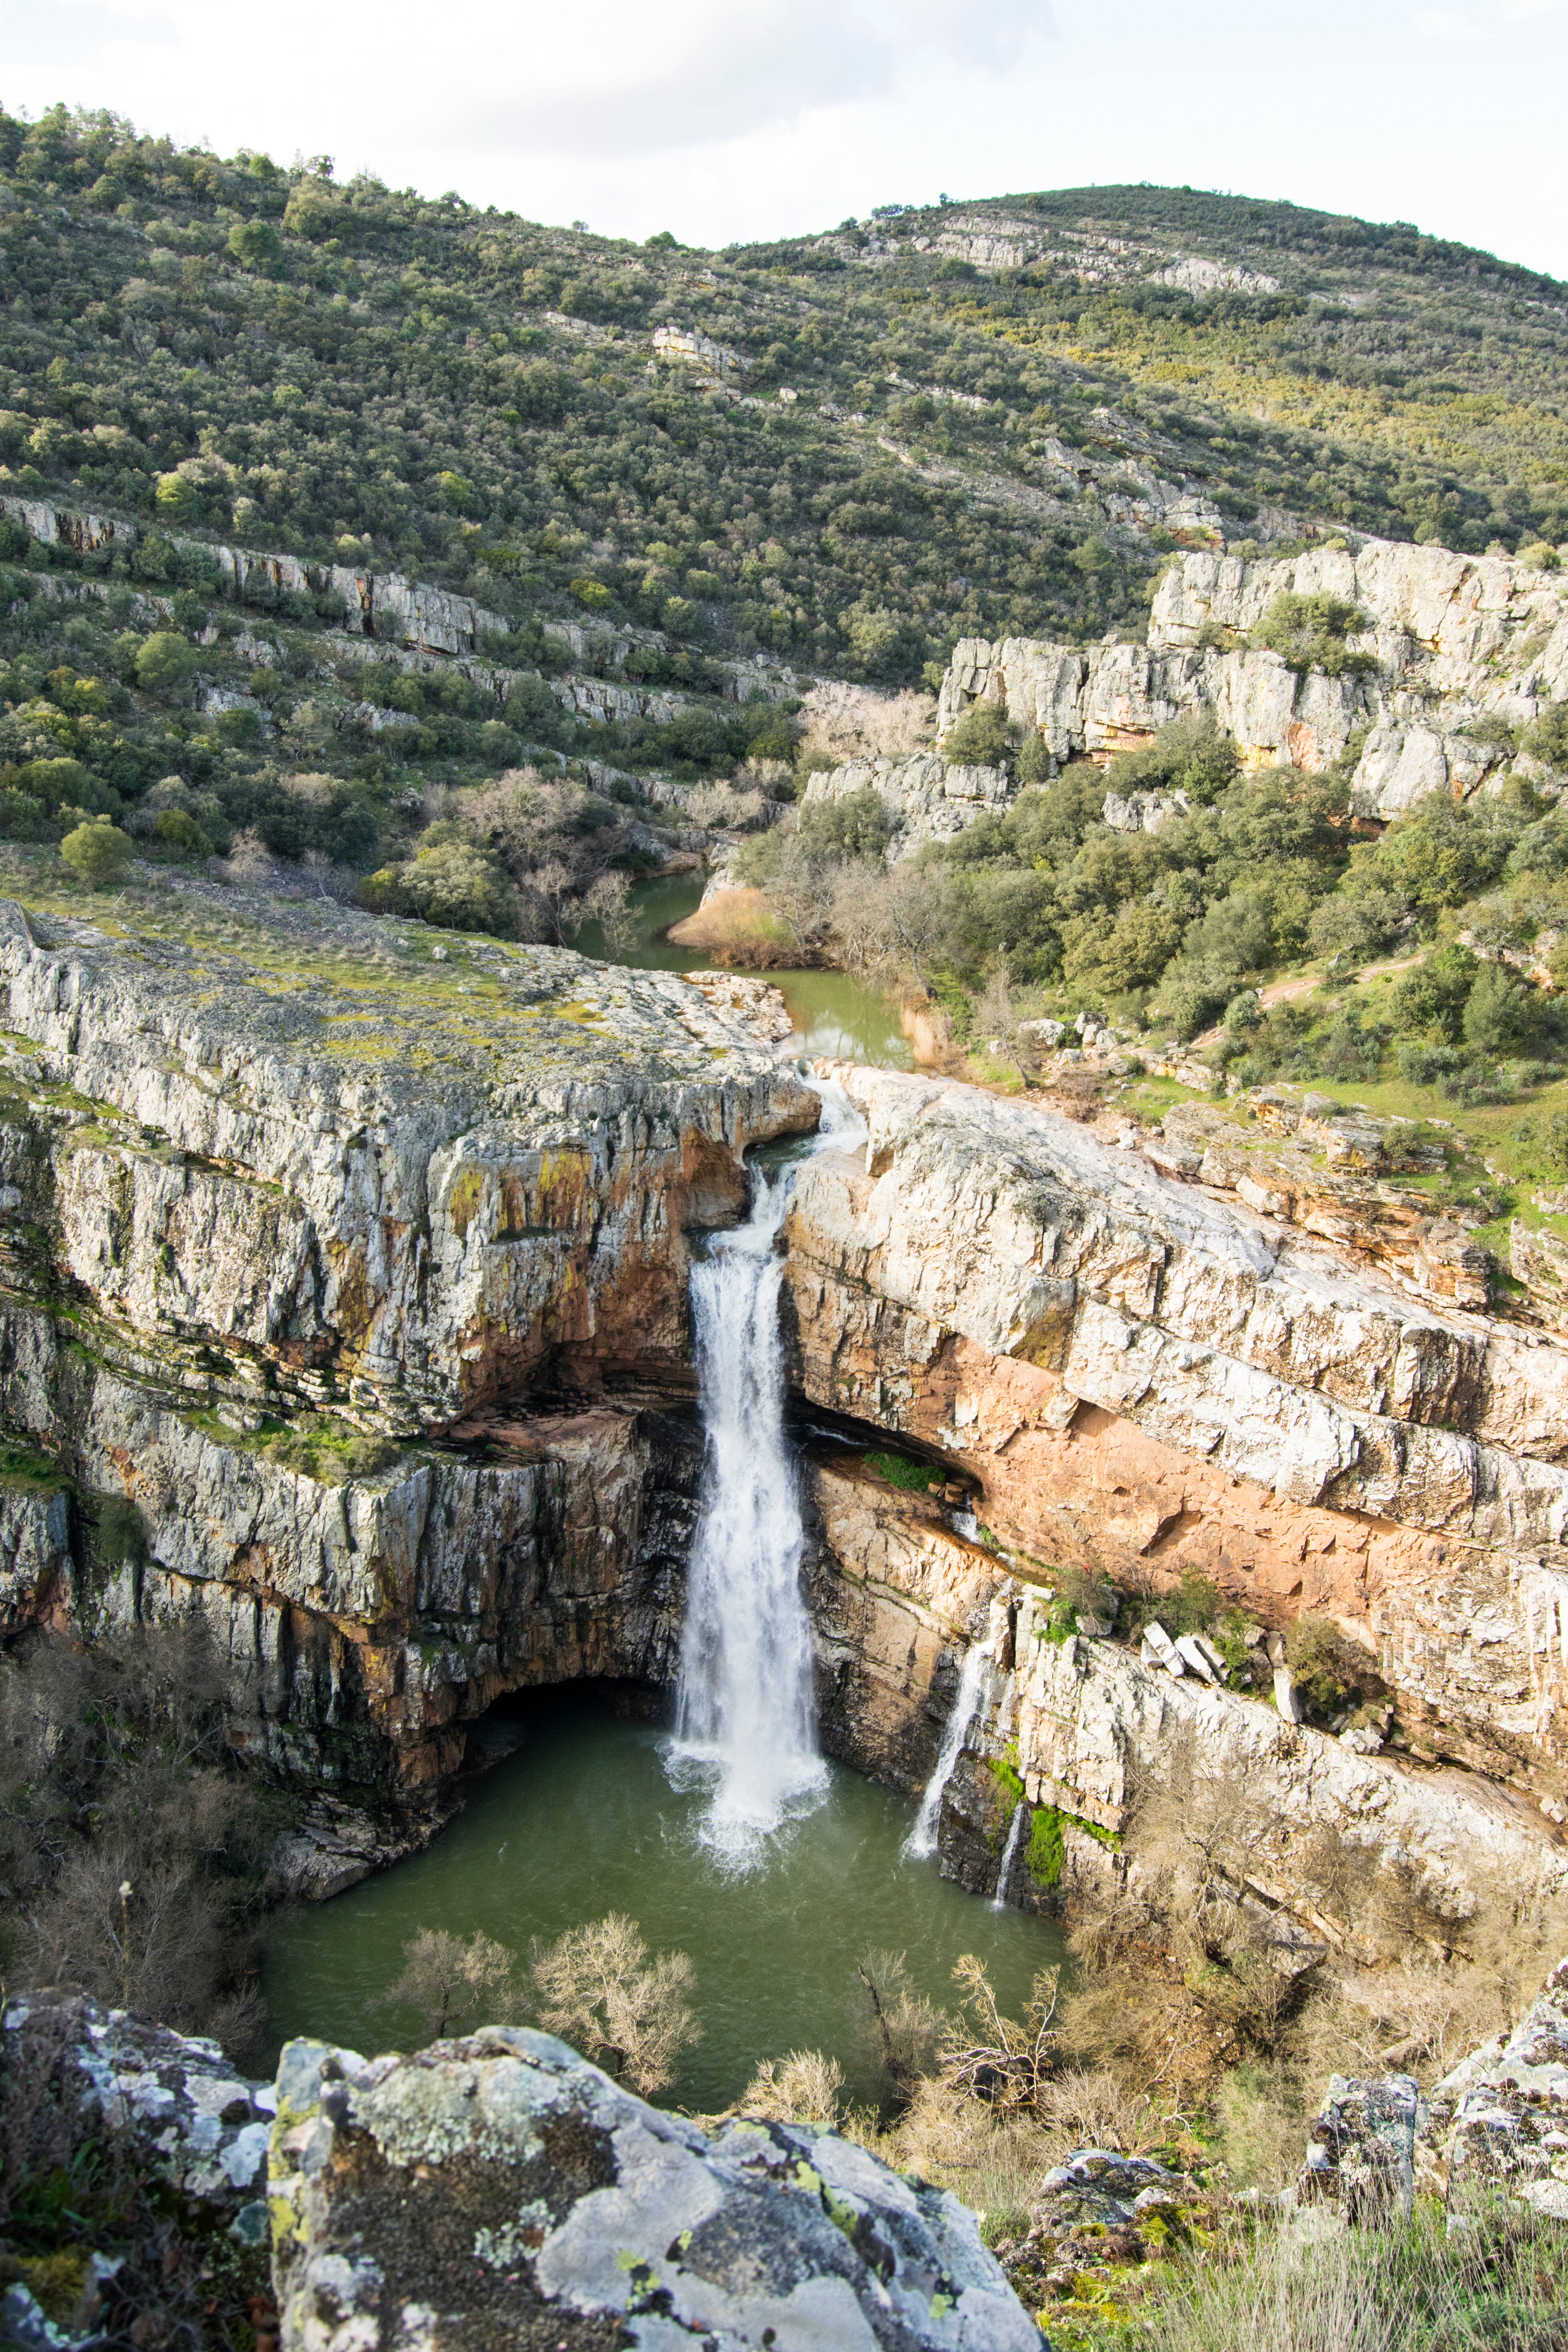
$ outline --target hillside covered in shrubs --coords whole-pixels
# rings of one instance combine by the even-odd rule
[[[594,609],[662,625],[683,643],[773,649],[823,670],[909,683],[964,634],[1082,636],[1140,623],[1152,554],[1209,535],[1281,543],[1327,523],[1477,550],[1563,535],[1564,293],[1555,282],[1440,239],[1284,205],[1146,187],[1053,192],[916,211],[893,204],[830,233],[707,254],[661,236],[640,246],[334,174],[330,157],[283,167],[263,154],[217,155],[57,108],[35,123],[0,114],[0,488],[59,496],[240,542],[417,572],[510,614]]]

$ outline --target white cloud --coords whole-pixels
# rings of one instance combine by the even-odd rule
[[[655,152],[719,142],[811,111],[888,97],[933,68],[1000,73],[1016,65],[1026,43],[1053,31],[1049,0],[990,0],[983,11],[961,0],[596,0],[591,13],[533,1],[471,0],[442,18],[418,0],[387,0],[370,16],[327,0],[275,0],[261,16],[235,19],[228,42],[205,0],[43,0],[25,34],[16,24],[0,33],[0,73],[55,58],[71,79],[107,69],[146,91],[145,51],[174,47],[193,65],[206,53],[209,115],[289,94],[300,113],[320,116],[323,99],[345,116],[372,90],[384,133],[392,140],[584,155]]]
[[[1456,0],[1415,16],[1415,0],[1319,0],[1310,43],[1294,15],[1244,0],[599,0],[575,12],[544,0],[383,0],[372,10],[340,0],[271,0],[265,11],[179,0],[0,0],[0,99],[37,109],[56,100],[116,108],[150,130],[288,156],[324,152],[391,180],[559,222],[581,215],[606,233],[643,236],[662,228],[712,245],[821,227],[881,202],[1143,180],[1234,190],[1384,219],[1399,216],[1523,261],[1568,272],[1568,161],[1518,138],[1518,88],[1561,88],[1568,69],[1565,0]],[[1345,105],[1343,58],[1353,53],[1363,88],[1398,90],[1400,104],[1369,129],[1364,110]]]
[[[992,72],[1014,63],[1028,34],[1049,25],[1049,12],[1021,0],[979,12],[947,0],[904,7],[880,0],[755,0],[742,12],[716,0],[679,6],[611,8],[608,42],[586,57],[576,36],[557,33],[514,68],[511,84],[463,116],[467,132],[494,145],[526,139],[551,152],[601,154],[655,152],[730,140],[747,131],[852,102],[885,98],[933,66],[969,64]]]

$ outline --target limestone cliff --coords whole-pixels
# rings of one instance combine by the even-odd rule
[[[84,1622],[199,1608],[232,1664],[237,1738],[282,1765],[360,1781],[438,1780],[461,1755],[461,1721],[518,1683],[582,1675],[668,1675],[691,1475],[678,1428],[641,1417],[635,1394],[605,1395],[620,1369],[678,1397],[688,1392],[685,1229],[732,1217],[746,1189],[741,1154],[753,1141],[816,1122],[817,1098],[763,1050],[726,990],[600,966],[556,950],[446,945],[332,908],[314,934],[258,922],[243,954],[28,918],[14,906],[0,915],[0,1410],[54,1458],[7,1490],[0,1587],[8,1627],[53,1616]],[[106,1497],[134,1505],[132,1528],[107,1545],[93,1532]],[[527,1389],[538,1408],[490,1423],[485,1408]]]
[[[1155,593],[1145,645],[1107,640],[1087,647],[1023,638],[960,640],[941,686],[936,750],[908,761],[860,761],[811,779],[806,798],[824,801],[872,785],[900,823],[889,856],[903,856],[1006,805],[1017,789],[1003,770],[948,764],[941,741],[976,701],[995,702],[1061,761],[1085,755],[1104,761],[1189,711],[1210,709],[1251,766],[1281,763],[1316,772],[1355,748],[1352,804],[1359,816],[1391,819],[1433,789],[1465,796],[1512,772],[1540,775],[1527,754],[1515,754],[1508,735],[1568,698],[1568,590],[1562,576],[1503,556],[1467,557],[1441,548],[1368,540],[1270,561],[1194,551],[1171,561]],[[1346,640],[1355,662],[1331,675],[1247,642],[1277,596],[1331,597],[1361,613],[1367,625]],[[1124,803],[1105,821],[1131,830]]]
[[[1054,753],[1110,753],[1187,710],[1208,707],[1250,761],[1321,768],[1362,737],[1352,791],[1359,814],[1392,817],[1430,789],[1472,792],[1509,760],[1482,721],[1521,727],[1568,695],[1568,595],[1559,577],[1503,556],[1467,557],[1445,550],[1369,540],[1275,562],[1190,553],[1167,568],[1153,602],[1146,647],[1109,644],[1085,651],[1021,641],[960,643],[943,684],[940,726],[949,727],[974,698],[988,697],[1041,732]],[[1365,675],[1300,671],[1270,650],[1224,649],[1258,623],[1280,593],[1334,597],[1362,612],[1370,625],[1348,643],[1372,661]]]
[[[688,1228],[734,1217],[750,1143],[816,1123],[817,1097],[758,1040],[747,992],[595,965],[560,950],[459,943],[339,911],[260,919],[228,950],[9,911],[0,922],[0,1399],[11,1446],[0,1501],[0,1601],[7,1627],[200,1612],[230,1664],[233,1735],[242,1748],[319,1782],[443,1799],[474,1717],[517,1687],[587,1676],[670,1680],[700,1464],[688,1339]],[[1373,1177],[1336,1178],[1293,1136],[1265,1138],[1267,1164],[1205,1129],[1134,1154],[1050,1113],[941,1082],[846,1067],[837,1073],[869,1122],[863,1155],[818,1154],[802,1169],[787,1228],[787,1334],[799,1398],[848,1448],[812,1454],[813,1583],[823,1736],[837,1753],[911,1790],[926,1781],[964,1646],[990,1630],[997,1680],[948,1808],[948,1865],[980,1879],[994,1863],[994,1760],[1014,1741],[1029,1800],[1113,1834],[1129,1779],[1184,1729],[1281,1779],[1279,1804],[1404,1818],[1413,1787],[1442,1801],[1398,1833],[1412,1847],[1509,1836],[1538,1854],[1568,1809],[1568,1353],[1537,1324],[1497,1319],[1466,1286],[1464,1259],[1405,1224]],[[1357,1643],[1397,1708],[1404,1756],[1361,1759],[1250,1699],[1177,1683],[1108,1643],[1047,1641],[1028,1614],[1064,1567],[1158,1591],[1194,1569],[1269,1628],[1325,1612]],[[910,1496],[856,1462],[880,1432],[946,1470],[945,1496]],[[331,1885],[378,1857],[328,1826],[301,1878]],[[1347,1166],[1373,1148],[1334,1133]]]
[[[800,1384],[816,1404],[897,1433],[959,1465],[978,1490],[980,1518],[1041,1578],[1059,1564],[1162,1587],[1197,1569],[1268,1625],[1317,1609],[1362,1645],[1433,1751],[1518,1782],[1556,1808],[1568,1783],[1568,1484],[1560,1406],[1568,1360],[1555,1344],[1404,1288],[1382,1273],[1205,1186],[1174,1181],[1067,1119],[932,1080],[845,1068],[837,1072],[870,1124],[864,1158],[822,1153],[801,1172],[787,1230],[789,1288]]]
[[[979,1892],[994,1892],[1012,1809],[1019,1797],[1053,1829],[1042,1878],[1039,1847],[1020,1850],[1005,1890],[1011,1902],[1051,1910],[1080,1890],[1102,1894],[1120,1871],[1119,1842],[1138,1796],[1179,1768],[1232,1783],[1258,1811],[1249,1895],[1277,1919],[1280,1937],[1339,1931],[1313,1912],[1302,1865],[1315,1833],[1328,1832],[1416,1867],[1439,1903],[1463,1913],[1476,1897],[1478,1870],[1551,1891],[1568,1886],[1568,1849],[1523,1788],[1404,1752],[1367,1753],[1321,1730],[1289,1722],[1267,1701],[1166,1673],[1110,1639],[1064,1633],[1051,1610],[1052,1580],[1043,1562],[960,1533],[940,1503],[900,1490],[862,1465],[818,1464],[811,1482],[820,1543],[811,1595],[818,1638],[818,1695],[826,1745],[850,1762],[914,1790],[928,1777],[966,1651],[983,1641],[988,1659],[970,1733],[943,1797],[939,1831],[942,1870]]]

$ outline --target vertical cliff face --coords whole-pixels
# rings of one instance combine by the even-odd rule
[[[7,1630],[50,1619],[92,1626],[192,1610],[206,1619],[230,1664],[236,1740],[277,1766],[334,1780],[431,1788],[458,1761],[466,1722],[509,1688],[588,1675],[668,1679],[679,1622],[695,1459],[692,1432],[641,1406],[689,1395],[687,1230],[733,1218],[748,1190],[742,1155],[756,1140],[816,1125],[818,1098],[760,1045],[741,1008],[675,977],[628,974],[563,952],[475,942],[434,962],[401,928],[325,911],[319,934],[255,925],[226,950],[119,939],[8,910],[0,923],[0,1409],[16,1442],[0,1506],[0,1594]]]
[[[1337,760],[1359,738],[1352,796],[1357,814],[1391,819],[1435,789],[1463,798],[1513,769],[1528,779],[1531,761],[1476,726],[1486,718],[1517,729],[1568,697],[1568,599],[1559,576],[1502,555],[1470,557],[1440,548],[1367,539],[1279,560],[1189,552],[1166,568],[1153,602],[1146,646],[1109,644],[1084,649],[1030,639],[960,640],[942,686],[938,730],[944,735],[976,700],[991,700],[1039,736],[1056,757],[1111,755],[1186,712],[1209,709],[1251,764],[1286,764],[1315,772]],[[1279,653],[1247,641],[1279,595],[1332,598],[1363,621],[1350,647],[1363,656],[1331,673],[1289,663]],[[919,795],[901,776],[886,780],[889,797],[910,796],[918,818]]]
[[[976,1483],[984,1523],[1039,1577],[1069,1565],[1160,1590],[1194,1568],[1269,1626],[1317,1610],[1361,1644],[1433,1750],[1519,1783],[1555,1806],[1568,1783],[1568,1481],[1555,1400],[1568,1368],[1555,1346],[1524,1346],[1482,1317],[1441,1311],[1378,1274],[1199,1185],[1178,1183],[1053,1115],[895,1073],[839,1072],[871,1126],[863,1157],[821,1155],[801,1174],[789,1226],[789,1279],[800,1385],[816,1404],[916,1441]]]
[[[7,1448],[0,1494],[0,1601],[6,1627],[200,1614],[228,1663],[236,1743],[277,1769],[437,1801],[476,1716],[510,1691],[572,1678],[672,1678],[700,1459],[688,1333],[689,1230],[738,1213],[749,1144],[816,1124],[818,1098],[743,1026],[744,1011],[676,979],[622,973],[559,952],[474,943],[447,966],[403,966],[394,928],[345,917],[358,969],[344,975],[338,943],[256,930],[223,952],[32,922],[14,909],[0,926],[0,1396]],[[784,1314],[793,1382],[809,1412],[866,1445],[882,1433],[942,1467],[949,1491],[912,1496],[846,1454],[814,1452],[808,1469],[819,1714],[831,1750],[910,1791],[927,1782],[966,1649],[989,1639],[986,1701],[945,1809],[948,1866],[985,1885],[1017,1790],[1063,1821],[1061,1873],[1103,1871],[1131,1780],[1187,1730],[1279,1781],[1279,1802],[1404,1817],[1400,1764],[1352,1757],[1250,1700],[1175,1685],[1110,1643],[1058,1643],[1035,1603],[1066,1566],[1158,1591],[1196,1570],[1267,1626],[1329,1614],[1383,1678],[1415,1752],[1497,1783],[1510,1836],[1550,1840],[1568,1793],[1568,1352],[1423,1289],[1420,1269],[1268,1216],[1217,1181],[1180,1182],[1063,1119],[932,1080],[840,1070],[870,1129],[863,1152],[817,1154],[800,1171],[787,1223]]]
[[[1316,1835],[1326,1831],[1419,1870],[1436,1899],[1462,1912],[1475,1896],[1478,1874],[1505,1873],[1516,1887],[1568,1888],[1568,1846],[1524,1790],[1452,1766],[1349,1748],[1326,1731],[1287,1721],[1268,1701],[1169,1675],[1112,1640],[1065,1632],[1040,1562],[1007,1558],[961,1531],[969,1513],[897,1487],[861,1463],[816,1462],[809,1483],[819,1544],[812,1583],[824,1744],[860,1769],[914,1790],[927,1781],[955,1701],[965,1655],[985,1645],[974,1713],[939,1809],[941,1868],[980,1894],[996,1890],[1016,1805],[1026,1806],[1006,1884],[1007,1899],[1025,1907],[1053,1911],[1082,1892],[1104,1897],[1125,1868],[1121,1842],[1139,1794],[1176,1769],[1229,1784],[1256,1817],[1253,1898],[1279,1910],[1287,1934]]]

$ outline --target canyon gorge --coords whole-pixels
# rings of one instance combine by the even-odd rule
[[[808,1084],[762,1034],[777,1019],[761,982],[626,971],[552,949],[464,941],[309,901],[247,909],[240,949],[5,908],[4,1412],[30,1456],[6,1483],[5,1623],[102,1629],[195,1612],[222,1654],[235,1748],[314,1793],[281,1862],[301,1891],[328,1894],[430,1834],[452,1806],[468,1735],[497,1700],[542,1685],[596,1679],[664,1690],[676,1680],[702,1457],[688,1328],[692,1238],[744,1215],[750,1149],[816,1131],[829,1081],[866,1123],[865,1142],[817,1150],[796,1169],[783,1229],[781,1330],[791,1422],[803,1450],[804,1557],[822,1740],[830,1752],[910,1793],[929,1783],[967,1653],[986,1645],[974,1719],[934,1825],[944,1868],[990,1893],[1009,1816],[995,1763],[1059,1829],[1064,1857],[1049,1885],[1019,1866],[1011,1899],[1051,1906],[1076,1880],[1116,1869],[1131,1786],[1190,1749],[1270,1792],[1257,1877],[1282,1906],[1293,1842],[1327,1824],[1420,1862],[1460,1907],[1478,1855],[1557,1887],[1568,1873],[1565,1352],[1548,1300],[1478,1297],[1462,1241],[1382,1179],[1365,1122],[1192,1103],[1151,1130],[1086,1122],[932,1076],[837,1066]],[[1159,1598],[1195,1573],[1270,1638],[1307,1614],[1331,1621],[1385,1695],[1377,1726],[1341,1737],[1111,1636],[1118,1591]],[[1064,1577],[1079,1580],[1077,1615],[1051,1617]]]

